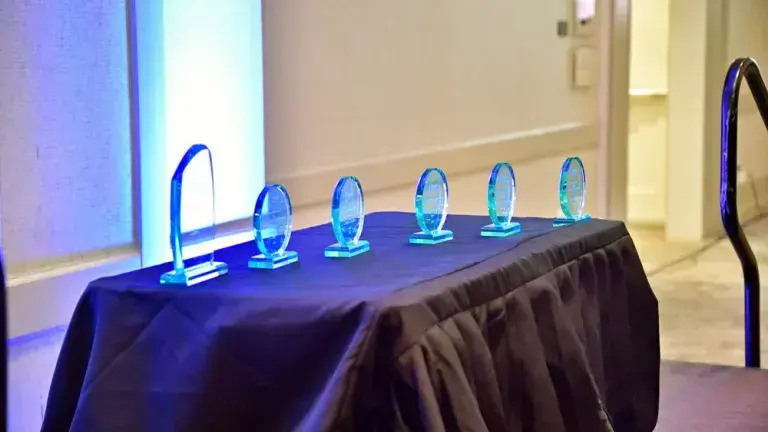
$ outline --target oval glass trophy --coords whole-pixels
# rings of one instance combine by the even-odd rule
[[[292,206],[286,189],[281,185],[266,185],[262,190],[257,199],[254,210],[253,221],[253,227],[256,244],[260,254],[250,258],[249,267],[255,269],[276,269],[298,261],[298,253],[286,250],[290,240],[292,225]]]
[[[516,199],[516,182],[514,172],[510,164],[505,162],[500,162],[495,165],[492,170],[489,177],[487,192],[487,203],[491,224],[484,226],[481,230],[481,236],[486,237],[506,237],[521,232],[521,227],[519,223],[512,221]]]
[[[170,243],[173,260],[173,270],[162,275],[160,282],[164,284],[191,286],[228,273],[228,266],[224,263],[214,261],[215,218],[214,185],[212,158],[211,152],[208,147],[202,144],[195,144],[188,149],[179,163],[171,179],[170,232]]]
[[[436,244],[448,241],[453,239],[453,232],[443,229],[447,217],[449,192],[446,174],[440,168],[429,168],[423,173],[418,182],[415,197],[415,210],[417,222],[421,231],[410,236],[410,243],[417,244]]]
[[[586,176],[583,164],[579,157],[569,157],[564,162],[561,169],[559,188],[559,197],[560,205],[563,216],[553,220],[553,226],[561,226],[591,219],[590,215],[584,213],[584,209],[586,198]]]
[[[364,253],[370,250],[370,245],[368,241],[360,239],[363,229],[365,214],[363,189],[357,177],[342,177],[337,183],[333,193],[331,209],[331,223],[337,243],[325,248],[324,255],[330,258],[350,258]]]

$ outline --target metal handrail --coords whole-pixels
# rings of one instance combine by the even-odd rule
[[[745,308],[745,361],[746,367],[760,368],[760,283],[758,267],[755,256],[744,233],[739,219],[737,205],[737,177],[738,165],[737,161],[738,109],[741,82],[745,78],[767,129],[768,129],[768,93],[757,64],[755,60],[750,58],[739,58],[732,63],[726,75],[722,97],[721,114],[721,162],[720,207],[723,226],[741,263],[744,278]]]

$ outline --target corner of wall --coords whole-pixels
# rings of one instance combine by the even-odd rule
[[[739,217],[742,223],[751,220],[768,215],[768,174],[762,175],[758,177],[752,175],[750,172],[743,170],[739,172],[737,197],[737,201]]]

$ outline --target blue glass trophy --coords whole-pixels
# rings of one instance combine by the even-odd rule
[[[191,286],[228,273],[228,266],[224,263],[214,261],[214,246],[212,242],[215,236],[215,221],[214,184],[212,158],[209,148],[202,144],[195,144],[188,149],[179,163],[171,179],[170,224],[170,241],[173,263],[173,270],[162,275],[160,282],[164,284]]]
[[[365,214],[363,189],[357,177],[342,177],[337,183],[333,193],[331,211],[332,227],[337,243],[325,248],[324,255],[330,258],[350,258],[364,253],[370,250],[370,245],[368,241],[360,239],[363,229]]]
[[[273,270],[297,262],[299,258],[298,253],[286,250],[290,240],[292,225],[292,206],[286,189],[281,185],[266,185],[262,190],[257,199],[254,210],[253,221],[253,227],[257,248],[261,253],[250,258],[248,266],[253,269],[264,269]]]
[[[494,166],[489,177],[487,192],[487,202],[489,214],[492,223],[481,228],[481,236],[486,237],[506,237],[521,232],[521,227],[519,223],[511,220],[514,213],[514,209],[516,200],[516,184],[514,172],[510,164],[505,162],[500,162]]]
[[[453,239],[453,232],[443,229],[447,216],[449,192],[446,175],[440,168],[428,168],[422,175],[417,185],[415,197],[415,209],[417,222],[421,231],[410,236],[410,243],[417,244],[436,244],[448,241]]]
[[[586,196],[586,179],[585,170],[582,162],[579,157],[569,157],[564,162],[561,169],[559,192],[559,199],[563,217],[556,218],[553,222],[553,226],[562,226],[572,224],[590,219],[590,215],[584,213],[584,209]]]

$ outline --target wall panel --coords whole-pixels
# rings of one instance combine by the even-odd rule
[[[75,301],[86,285],[77,275],[98,276],[108,271],[122,271],[137,266],[134,234],[133,177],[125,1],[88,0],[26,1],[8,0],[0,4],[0,194],[2,245],[10,279],[9,298],[11,337],[68,322]],[[67,286],[65,281],[77,281],[77,286]]]

